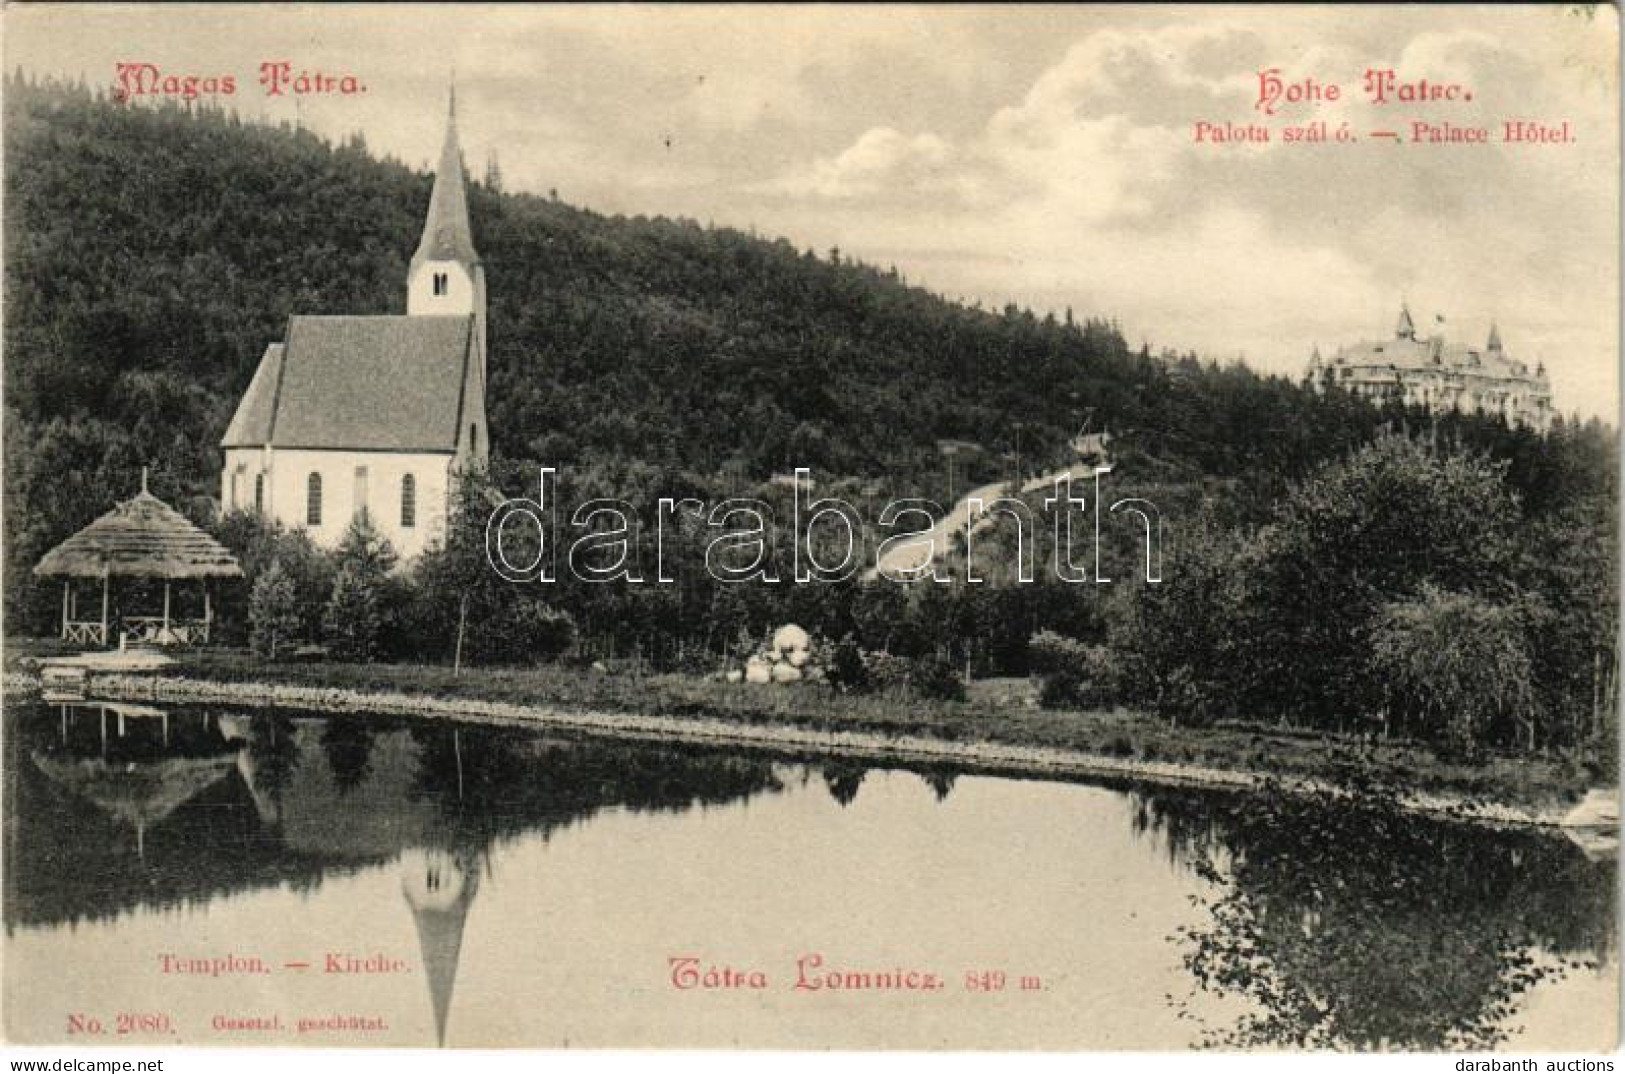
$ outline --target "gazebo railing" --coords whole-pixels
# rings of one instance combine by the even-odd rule
[[[120,622],[120,638],[127,643],[173,646],[192,646],[208,644],[212,617],[189,619],[142,616],[123,616]]]
[[[80,621],[64,620],[62,628],[62,639],[64,643],[103,647],[107,646],[107,625],[99,621]]]
[[[63,623],[61,638],[67,644],[101,647],[108,647],[110,633],[126,644],[188,647],[209,644],[213,618],[188,619],[172,618],[166,622],[162,617],[125,616],[113,622],[67,620]]]

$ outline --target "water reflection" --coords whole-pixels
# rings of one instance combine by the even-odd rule
[[[826,763],[822,768],[822,776],[831,798],[842,807],[848,807],[855,801],[867,772],[867,766],[846,762]]]
[[[1421,819],[1398,811],[1379,788],[1350,800],[1015,781],[931,766],[896,773],[841,759],[814,762],[432,721],[90,703],[8,706],[4,761],[8,792],[4,917],[9,937],[28,932],[34,965],[77,963],[123,943],[124,959],[145,957],[215,909],[266,944],[299,929],[420,956],[421,979],[367,986],[426,1015],[437,1042],[499,1043],[836,1044],[1442,1048],[1499,1044],[1523,1024],[1526,1001],[1568,971],[1615,958],[1612,860],[1594,861],[1561,838]],[[880,962],[940,959],[943,973],[995,966],[1054,975],[1052,991],[989,1015],[986,997],[957,995],[932,1007],[830,1006],[817,1028],[774,1037],[773,1026],[800,1025],[812,1003],[778,994],[751,1002],[786,1005],[713,1039],[680,994],[652,990],[667,951],[731,947],[728,957],[750,959],[841,943]],[[566,1027],[545,1040],[527,1022],[509,1039],[494,1024],[546,1008]],[[643,1038],[607,1013],[631,988],[654,1037]],[[1115,1035],[1128,1020],[1146,1023],[1141,1037]]]
[[[411,909],[419,940],[422,963],[428,981],[438,1043],[444,1046],[447,1022],[467,917],[478,890],[483,860],[435,847],[402,855],[402,891]]]
[[[126,703],[66,702],[52,705],[52,720],[14,718],[7,740],[8,776],[14,783],[14,823],[8,826],[9,888],[3,908],[7,927],[110,917],[137,905],[185,903],[271,882],[315,885],[325,876],[392,859],[411,848],[436,848],[476,860],[493,841],[522,832],[549,832],[615,806],[633,810],[680,810],[775,791],[781,786],[770,763],[647,746],[625,753],[594,743],[503,728],[189,709],[170,712]]]
[[[1196,991],[1244,996],[1251,1009],[1237,1020],[1212,1022],[1186,999],[1181,1007],[1204,1025],[1201,1042],[1207,1046],[1425,1050],[1486,1049],[1505,1042],[1516,1032],[1515,1016],[1527,991],[1574,971],[1597,969],[1615,953],[1613,865],[1600,866],[1562,839],[1526,830],[1497,831],[1478,825],[1425,818],[1401,809],[1393,789],[1358,780],[1309,796],[1270,785],[1258,793],[1222,798],[1182,795],[1141,795],[1135,820],[1212,886],[1197,901],[1207,916],[1177,936]]]
[[[546,835],[605,809],[674,810],[727,802],[781,788],[770,762],[647,747],[628,754],[597,744],[499,728],[191,709],[175,711],[115,702],[56,702],[49,710],[9,714],[6,778],[12,789],[8,823],[4,919],[8,930],[114,918],[142,906],[198,905],[240,890],[283,884],[311,892],[328,879],[399,858],[402,895],[415,923],[439,1041],[444,1043],[464,928],[494,843],[520,833]]]

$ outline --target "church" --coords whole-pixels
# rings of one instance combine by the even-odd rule
[[[422,553],[443,537],[455,474],[488,462],[486,291],[484,269],[472,239],[453,92],[424,229],[406,276],[406,315],[352,316],[300,315],[290,316],[282,341],[269,343],[222,439],[221,511],[251,511],[304,532],[320,547],[336,547],[353,518],[365,510],[403,560]]]

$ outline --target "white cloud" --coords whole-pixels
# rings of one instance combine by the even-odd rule
[[[24,7],[7,11],[7,64],[96,78],[122,59],[250,72],[264,56],[284,56],[307,68],[359,71],[371,85],[363,98],[303,100],[300,121],[335,138],[362,129],[372,147],[421,165],[438,147],[445,76],[456,62],[466,155],[477,166],[495,146],[510,187],[547,191],[603,211],[687,216],[750,228],[819,249],[835,245],[951,296],[1116,317],[1133,338],[1221,355],[1244,350],[1260,367],[1294,372],[1309,347],[1386,330],[1401,294],[1473,338],[1497,317],[1509,346],[1550,366],[1561,406],[1611,412],[1616,373],[1618,170],[1616,12],[1605,6],[1583,19],[1558,6],[1459,9],[1414,6],[1104,7],[425,8],[406,21],[381,8],[140,9]],[[1256,120],[1257,71],[1267,66],[1344,85],[1344,101],[1290,111],[1366,129],[1403,123],[1412,110],[1372,109],[1358,90],[1366,66],[1392,66],[1407,77],[1470,83],[1475,101],[1432,116],[1489,125],[1507,117],[1571,120],[1581,140],[1557,147],[1195,146],[1194,121]],[[245,113],[291,120],[294,103],[245,99]]]
[[[954,180],[955,153],[946,140],[933,134],[905,135],[889,127],[878,127],[867,131],[836,157],[816,160],[807,171],[786,176],[784,184],[789,191],[829,198],[847,198],[876,195],[896,185],[934,185]]]
[[[902,246],[904,268],[951,293],[1106,313],[1151,341],[1227,356],[1243,351],[1262,368],[1295,374],[1309,348],[1384,332],[1402,294],[1447,313],[1450,332],[1475,340],[1495,317],[1527,358],[1546,357],[1564,407],[1607,408],[1613,396],[1615,179],[1591,165],[1618,152],[1606,95],[1576,93],[1577,79],[1555,81],[1520,36],[1451,28],[1394,36],[1381,51],[1299,40],[1221,26],[1100,30],[1074,43],[1012,102],[991,109],[981,129],[956,140],[931,132],[872,127],[841,150],[789,171],[778,188],[812,202],[839,202],[843,247],[886,261]],[[1476,97],[1444,115],[1458,122],[1492,125],[1515,104],[1586,123],[1591,141],[1569,153],[1497,146],[1450,150],[1369,141],[1350,147],[1201,146],[1190,137],[1195,118],[1256,120],[1257,70],[1278,63],[1287,74],[1339,80],[1346,94],[1336,105],[1297,108],[1291,118],[1349,121],[1357,131],[1401,125],[1415,109],[1371,106],[1360,89],[1364,68],[1392,66],[1406,79],[1466,83]]]

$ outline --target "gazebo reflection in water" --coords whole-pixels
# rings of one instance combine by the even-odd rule
[[[60,746],[53,751],[35,750],[31,756],[35,767],[51,781],[133,829],[138,857],[145,858],[145,834],[207,788],[213,786],[233,771],[238,748],[223,737],[211,715],[201,714],[191,721],[149,706],[113,701],[58,701]]]
[[[70,644],[110,647],[116,635],[119,644],[197,645],[209,642],[213,618],[209,581],[215,579],[243,577],[239,563],[223,545],[149,492],[144,468],[141,491],[51,549],[33,569],[37,576],[63,578],[61,639]],[[114,579],[162,581],[162,615],[110,615]],[[201,607],[191,618],[174,614],[172,587],[176,581],[200,583]],[[87,579],[100,581],[99,617],[94,619],[80,618],[77,583]]]
[[[418,963],[399,1014],[416,1014],[424,1043],[453,1045],[493,986],[475,955],[510,942],[513,923],[491,902],[532,881],[526,868],[515,881],[504,876],[502,847],[525,853],[604,811],[665,813],[739,802],[785,789],[778,761],[661,744],[636,744],[457,720],[71,699],[49,694],[6,710],[4,772],[14,799],[7,839],[6,927],[55,928],[81,921],[117,923],[138,910],[190,910],[223,900],[265,898],[267,909],[292,925],[286,891],[344,923],[338,939],[347,947],[388,939],[387,954]],[[543,940],[538,921],[529,921],[526,943]]]
[[[332,726],[326,721],[206,709],[167,709],[145,704],[49,695],[41,698],[53,711],[52,725],[38,725],[27,752],[33,767],[68,797],[86,802],[114,821],[111,843],[133,848],[149,883],[162,883],[173,864],[174,838],[167,847],[147,837],[191,802],[208,800],[207,811],[225,809],[231,781],[240,780],[265,835],[264,853],[341,867],[397,860],[401,901],[394,912],[409,912],[416,933],[436,1044],[445,1046],[467,919],[483,881],[490,878],[489,833],[482,829],[477,814],[464,810],[465,744],[462,729],[419,726],[416,737],[400,727],[379,729],[405,749],[390,751],[365,778],[384,794],[367,798],[382,814],[369,819],[335,813],[334,774],[318,727]],[[437,740],[433,759],[426,754],[422,738]]]

